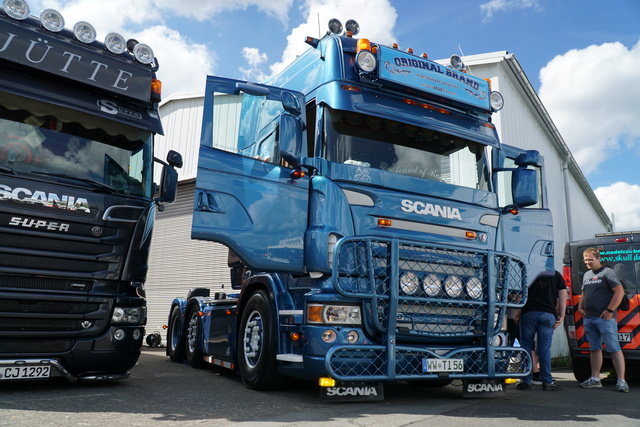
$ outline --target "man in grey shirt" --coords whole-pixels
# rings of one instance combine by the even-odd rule
[[[618,341],[618,332],[616,311],[624,295],[624,289],[613,270],[607,267],[602,266],[600,251],[595,248],[588,248],[583,253],[583,259],[589,271],[584,274],[582,288],[582,294],[579,304],[578,309],[584,318],[584,327],[590,348],[591,377],[579,385],[584,388],[601,388],[602,386],[599,376],[603,361],[602,346],[603,340],[610,355],[618,378],[616,388],[619,392],[629,392],[629,387],[625,380],[625,363],[623,354]]]

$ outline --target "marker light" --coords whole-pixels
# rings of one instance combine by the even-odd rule
[[[336,381],[334,379],[327,377],[321,377],[323,378],[319,378],[319,386],[322,387],[333,387],[336,385]]]
[[[46,29],[52,32],[60,32],[64,27],[65,23],[64,19],[61,14],[57,11],[52,9],[46,9],[41,13],[40,18],[42,26]]]
[[[496,112],[502,109],[504,105],[504,100],[502,96],[499,92],[493,90],[490,94],[490,104],[492,109]]]
[[[355,20],[351,19],[347,21],[345,25],[345,29],[354,36],[358,34],[360,30],[359,24],[355,21]]]
[[[84,21],[80,21],[74,25],[73,31],[75,36],[80,42],[89,44],[96,40],[96,31],[93,26],[89,23]]]
[[[377,222],[378,222],[378,227],[389,227],[392,225],[392,221],[389,219],[379,218]]]
[[[133,52],[134,56],[140,63],[145,64],[151,64],[154,59],[154,54],[152,50],[147,44],[139,43],[134,47]]]
[[[3,0],[3,9],[8,16],[14,19],[18,20],[22,20],[26,19],[29,15],[30,10],[28,5],[25,1],[21,0]]]
[[[115,54],[120,54],[126,51],[126,42],[124,38],[120,35],[116,33],[109,33],[105,39],[105,45],[109,51]]]
[[[338,19],[332,18],[329,22],[329,29],[331,33],[336,34],[341,34],[343,29],[342,24]]]

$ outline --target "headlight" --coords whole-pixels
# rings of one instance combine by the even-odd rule
[[[444,283],[444,288],[447,295],[452,298],[456,298],[460,296],[462,292],[463,287],[463,283],[461,279],[457,276],[452,275],[447,277]]]
[[[363,50],[358,53],[356,57],[356,62],[359,69],[364,72],[369,73],[375,69],[377,65],[377,60],[375,56],[374,56],[372,52]]]
[[[417,275],[411,272],[406,272],[400,276],[400,288],[402,292],[406,295],[414,295],[418,293],[419,289],[419,279]]]
[[[440,278],[435,274],[431,273],[424,278],[422,282],[422,287],[425,293],[430,297],[435,297],[439,295],[441,290],[442,283]]]
[[[115,307],[113,312],[112,319],[112,323],[120,323],[139,324],[143,322],[145,315],[145,307]]]
[[[482,299],[483,294],[482,287],[482,283],[478,277],[472,277],[467,281],[465,286],[467,295],[471,298],[477,300]]]
[[[361,325],[361,312],[359,306],[347,305],[310,304],[307,308],[307,322],[314,324],[328,324],[351,325]]]

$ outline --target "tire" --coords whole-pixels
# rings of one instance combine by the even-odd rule
[[[171,314],[166,338],[167,348],[166,352],[172,362],[182,362],[185,358],[185,349],[183,329],[180,323],[181,314],[178,305],[173,307]]]
[[[591,369],[590,362],[589,358],[572,358],[572,367],[574,375],[577,381],[582,382],[590,378],[591,374]]]
[[[259,390],[279,389],[286,385],[287,379],[279,373],[276,357],[277,339],[277,333],[274,312],[271,307],[267,293],[260,289],[250,297],[243,311],[238,336],[237,344],[238,366],[240,375],[245,386],[250,389]]]
[[[199,315],[196,307],[192,307],[188,311],[185,328],[184,347],[187,361],[190,366],[194,368],[200,368],[203,364],[202,333],[203,334],[202,320]]]

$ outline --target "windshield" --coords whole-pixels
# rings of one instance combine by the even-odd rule
[[[152,133],[64,108],[3,93],[3,98],[0,102],[0,170],[21,174],[50,175],[75,180],[82,185],[95,186],[122,194],[151,197],[152,183]]]
[[[326,108],[325,125],[326,142],[324,155],[327,160],[335,162],[379,169],[405,175],[488,191],[488,182],[486,168],[485,147],[481,144],[458,137],[416,126],[378,117],[357,113]]]

